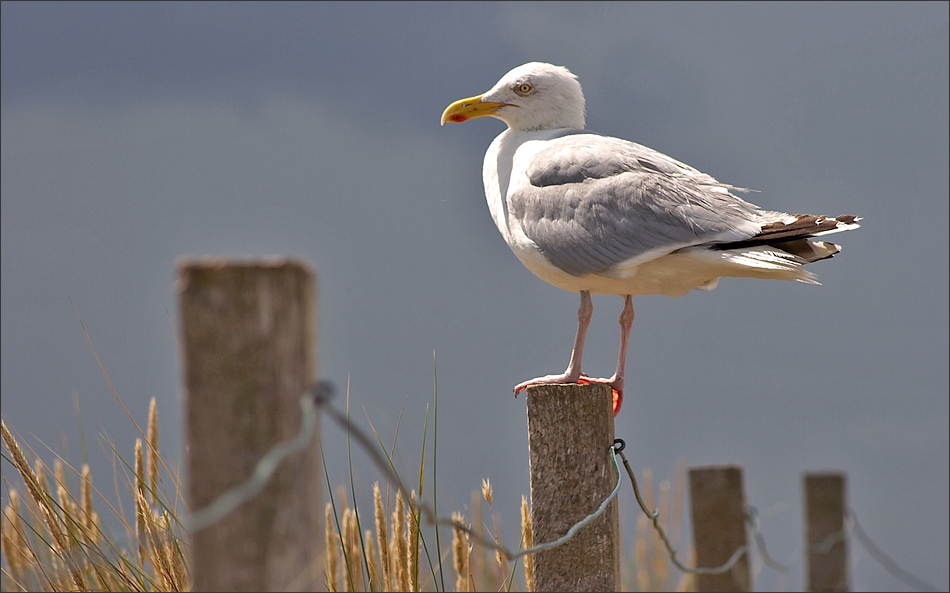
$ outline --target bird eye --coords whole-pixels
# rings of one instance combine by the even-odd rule
[[[518,94],[525,95],[531,92],[533,88],[529,83],[523,83],[519,85],[515,89]]]

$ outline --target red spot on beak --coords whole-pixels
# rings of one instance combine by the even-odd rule
[[[449,121],[457,123],[461,123],[467,121],[467,117],[461,114],[452,114],[448,119]]]

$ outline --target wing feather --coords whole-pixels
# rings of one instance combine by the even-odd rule
[[[529,183],[518,186],[507,195],[510,213],[549,261],[569,274],[581,276],[593,273],[607,273],[611,267],[641,257],[650,258],[686,247],[710,242],[741,241],[758,234],[761,225],[756,222],[759,208],[729,193],[732,188],[672,158],[632,142],[584,132],[573,133],[551,140],[533,156],[524,171]]]

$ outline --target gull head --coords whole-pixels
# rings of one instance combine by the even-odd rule
[[[483,94],[459,100],[448,106],[442,114],[441,123],[452,122],[460,123],[476,117],[490,116],[504,121],[510,129],[528,131],[567,128],[583,128],[585,124],[585,102],[580,84],[575,76],[567,68],[539,62],[531,62],[515,68],[508,72],[488,91]]]

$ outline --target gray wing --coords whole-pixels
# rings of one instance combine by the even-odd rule
[[[743,240],[755,235],[761,226],[756,221],[757,207],[729,193],[730,187],[672,158],[632,142],[585,132],[574,133],[549,141],[550,146],[538,152],[525,171],[531,185],[508,195],[510,213],[520,224],[527,237],[536,243],[548,260],[569,274],[577,276],[604,272],[615,265],[640,256],[653,257],[689,246],[710,242]]]

